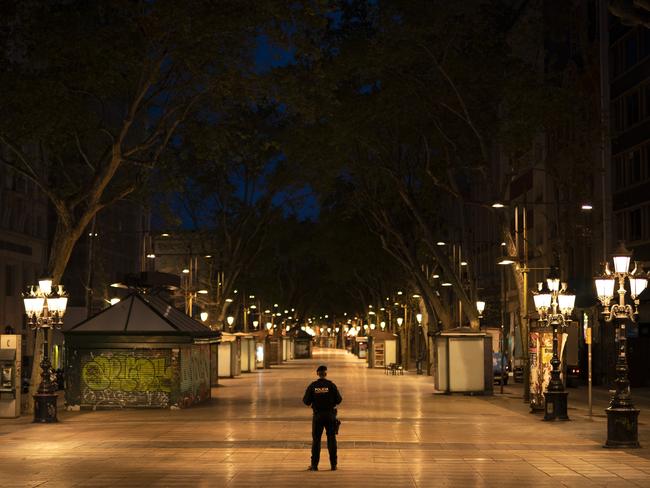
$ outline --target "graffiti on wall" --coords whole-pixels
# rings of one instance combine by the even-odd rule
[[[185,407],[206,400],[210,398],[210,354],[209,345],[201,345],[197,347],[187,348],[182,348],[180,352],[181,360],[181,405]]]
[[[149,407],[168,407],[172,385],[172,371],[170,350],[105,350],[90,352],[81,357],[81,404],[93,406]]]

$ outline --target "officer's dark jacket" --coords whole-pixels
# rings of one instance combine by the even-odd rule
[[[318,379],[308,386],[304,395],[303,401],[306,405],[311,406],[314,412],[324,412],[334,410],[335,406],[341,403],[342,398],[335,384],[327,379]]]

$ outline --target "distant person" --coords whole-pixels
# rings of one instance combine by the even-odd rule
[[[328,451],[332,470],[337,470],[336,411],[336,406],[341,403],[342,398],[335,384],[329,380],[325,379],[327,375],[327,367],[321,364],[316,371],[319,379],[311,383],[307,388],[303,398],[304,405],[311,406],[313,410],[312,433],[312,443],[311,462],[309,470],[313,471],[317,471],[320,458],[321,444],[323,429],[326,431]]]

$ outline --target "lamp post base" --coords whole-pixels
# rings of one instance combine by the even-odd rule
[[[565,421],[570,420],[567,413],[567,402],[568,392],[564,391],[548,391],[544,393],[545,399],[545,414],[543,420],[546,421],[563,420]]]
[[[57,394],[40,393],[33,395],[34,401],[34,423],[53,423],[58,422],[57,413]]]
[[[638,417],[640,410],[629,407],[610,407],[605,410],[607,417],[607,440],[604,447],[609,448],[639,448],[638,435]]]

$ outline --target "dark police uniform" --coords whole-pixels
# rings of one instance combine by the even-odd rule
[[[315,381],[309,385],[303,398],[303,402],[307,405],[312,407],[313,411],[312,432],[312,448],[311,467],[317,467],[320,459],[321,440],[323,429],[325,429],[327,438],[327,443],[331,466],[336,468],[337,462],[337,446],[335,433],[336,423],[335,406],[341,403],[342,398],[335,384],[329,380],[321,378]]]

